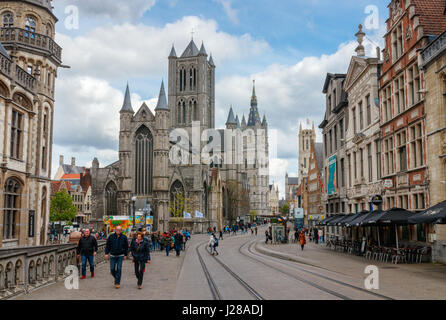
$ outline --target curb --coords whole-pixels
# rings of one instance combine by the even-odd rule
[[[266,255],[284,260],[297,262],[299,263],[308,265],[319,268],[323,268],[322,266],[318,264],[313,260],[311,260],[285,253],[279,252],[272,250],[266,248],[258,242],[257,242],[255,246],[255,249],[261,253],[265,255]]]

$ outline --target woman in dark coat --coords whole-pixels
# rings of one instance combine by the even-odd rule
[[[135,273],[137,280],[138,289],[142,289],[143,276],[145,268],[145,264],[146,262],[150,264],[150,249],[148,243],[144,238],[143,234],[140,232],[138,232],[136,237],[132,239],[130,250],[132,254],[135,269]]]

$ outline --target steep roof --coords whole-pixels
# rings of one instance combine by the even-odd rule
[[[232,107],[231,107],[229,112],[227,120],[226,125],[231,124],[237,124],[237,122],[234,116],[233,110]]]
[[[169,57],[173,57],[176,58],[177,56],[174,46],[173,44],[172,47],[171,51],[169,55]]]
[[[288,180],[288,185],[298,185],[298,177],[289,177]]]
[[[129,87],[128,83],[127,85],[124,100],[123,105],[120,111],[121,112],[129,112],[134,113],[131,102]]]
[[[202,43],[199,53],[201,55],[207,55],[204,45],[204,43]]]
[[[446,14],[445,16],[446,2],[443,0],[412,0],[412,3],[414,3],[416,8],[415,12],[420,15],[419,20],[421,25],[423,26],[423,30],[425,35],[438,35],[442,33],[446,28]]]
[[[199,51],[193,40],[193,38],[181,56],[181,58],[193,57],[198,56],[199,52]]]
[[[212,56],[212,54],[211,54],[209,59],[209,63],[211,66],[215,66]]]
[[[157,105],[155,109],[156,110],[169,110],[167,103],[167,101],[164,86],[164,82],[162,81]]]
[[[64,175],[76,174],[78,175],[85,172],[86,168],[84,167],[77,166],[73,166],[68,164],[62,164],[62,169],[64,173]]]

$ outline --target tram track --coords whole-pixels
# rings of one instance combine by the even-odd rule
[[[223,300],[222,296],[212,276],[209,271],[205,262],[199,250],[200,247],[205,246],[208,242],[204,242],[196,245],[196,251],[201,265],[209,286],[211,292],[214,300]],[[264,300],[264,298],[254,289],[236,273],[227,265],[220,260],[220,259],[213,255],[213,259],[233,278],[252,296],[257,300]],[[206,249],[205,247],[205,251],[210,254]]]
[[[311,275],[343,286],[352,289],[386,300],[394,300],[387,296],[364,289],[350,284],[343,281],[332,278],[306,269],[297,265],[297,262],[292,264],[288,263],[281,259],[268,256],[269,255],[261,254],[257,253],[252,250],[257,241],[248,241],[239,247],[239,253],[244,256],[262,264],[283,274],[285,274],[297,280],[305,283],[320,290],[342,299],[345,300],[352,300],[351,298],[330,289],[324,287],[312,281],[300,277],[264,262],[261,259],[267,260],[276,263],[280,262],[283,265],[287,266],[291,268]],[[241,251],[246,246],[248,246],[248,252],[253,256],[251,256]],[[254,258],[254,256],[258,258]]]

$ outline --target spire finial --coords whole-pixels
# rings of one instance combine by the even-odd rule
[[[357,38],[358,43],[358,47],[354,50],[357,52],[357,56],[361,57],[365,56],[365,49],[363,45],[362,45],[365,34],[362,30],[363,27],[361,23],[358,27],[359,30],[358,31],[355,35]]]
[[[123,105],[120,112],[134,112],[131,104],[131,100],[129,86],[128,81],[127,83],[126,90]]]

